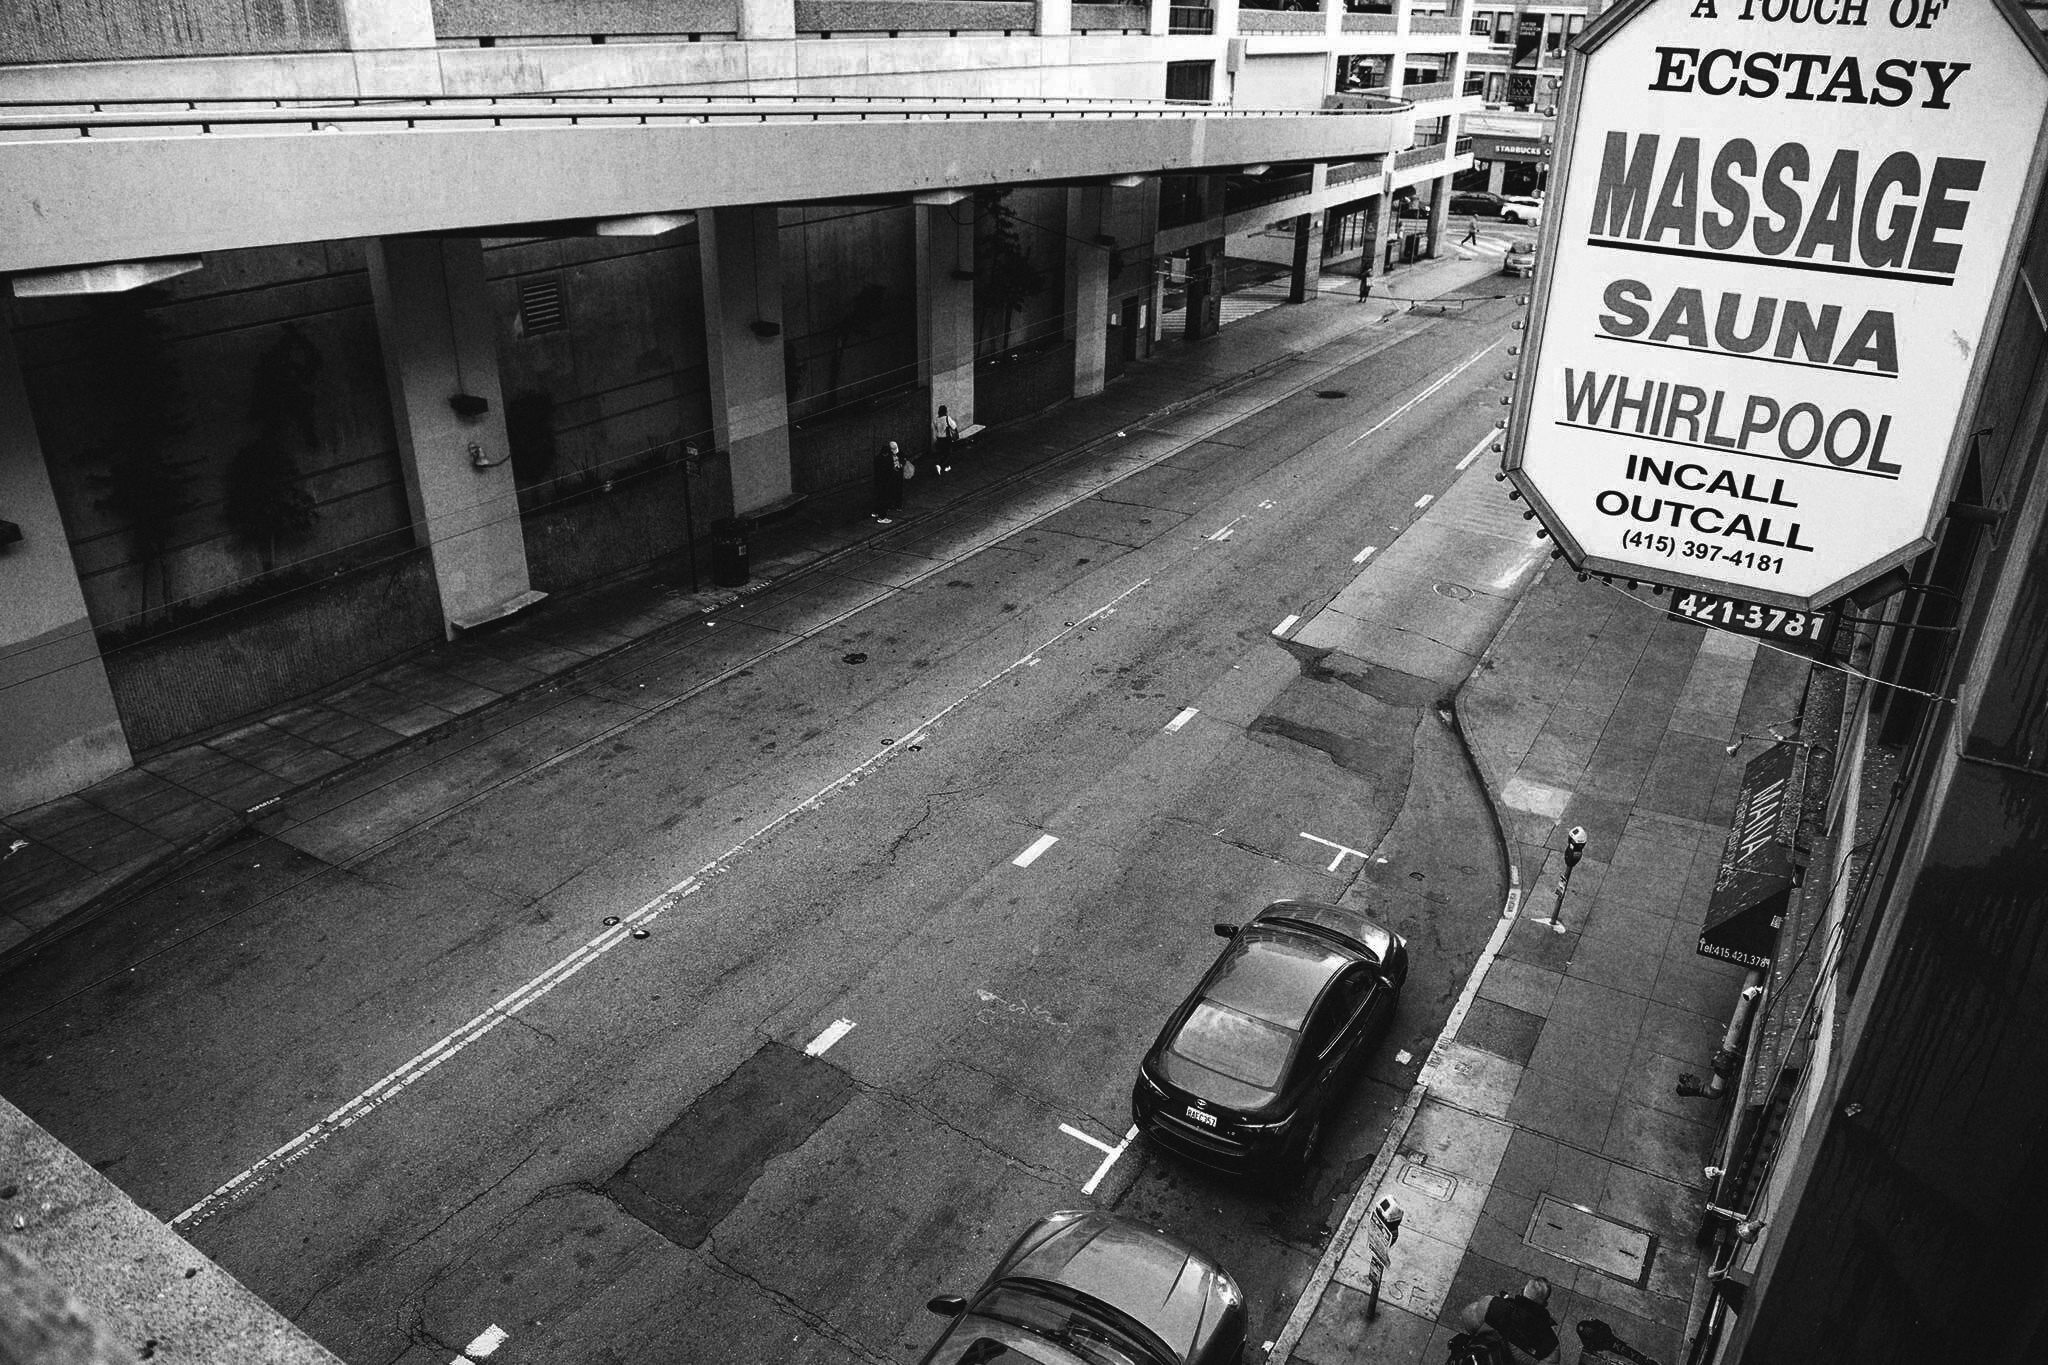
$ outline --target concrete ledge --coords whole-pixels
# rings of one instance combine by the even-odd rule
[[[38,1307],[65,1317],[63,1338],[75,1347],[73,1354],[28,1358],[66,1360],[204,1360],[213,1365],[338,1365],[338,1359],[138,1205],[14,1106],[0,1099],[0,1211],[7,1248],[25,1259],[0,1262],[6,1320],[0,1331],[10,1338],[32,1325],[22,1319]],[[76,1305],[114,1349],[88,1355],[90,1333],[77,1320]],[[76,1303],[69,1305],[51,1291],[52,1284]]]

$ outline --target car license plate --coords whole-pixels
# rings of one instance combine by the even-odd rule
[[[1201,1124],[1214,1128],[1218,1126],[1218,1120],[1216,1116],[1193,1107],[1189,1107],[1186,1111],[1188,1117]]]

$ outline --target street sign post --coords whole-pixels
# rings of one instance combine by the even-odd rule
[[[2041,181],[2048,74],[2041,37],[2011,0],[1890,0],[1798,7],[1743,0],[1624,0],[1589,28],[1571,57],[1532,311],[1503,464],[1574,566],[1802,611],[1821,605],[1929,548],[1966,452],[1984,355],[2016,278],[2022,213]]]

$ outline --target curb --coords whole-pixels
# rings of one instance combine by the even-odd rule
[[[1458,700],[1467,686],[1484,670],[1498,640],[1513,626],[1553,561],[1546,561],[1490,638],[1479,659],[1451,695],[1439,705],[1485,798],[1510,886],[1501,913],[1430,1053],[1390,1127],[1377,1155],[1359,1185],[1267,1356],[1267,1365],[1286,1365],[1321,1305],[1339,1262],[1349,1251],[1358,1230],[1376,1199],[1426,1097],[1437,1047],[1453,1038],[1519,913],[1523,892],[1496,791],[1466,734],[1458,712]]]

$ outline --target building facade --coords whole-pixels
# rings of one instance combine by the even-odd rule
[[[0,516],[16,529],[0,558],[0,746],[0,813],[61,797],[148,755],[561,591],[705,553],[713,522],[859,498],[877,444],[921,442],[940,403],[964,424],[1002,422],[1101,388],[1166,334],[1213,335],[1234,245],[1281,239],[1301,298],[1336,245],[1370,239],[1377,270],[1396,192],[1436,203],[1458,170],[1475,36],[1460,5],[1402,3],[1299,9],[1028,0],[304,0],[134,0],[91,8],[27,0],[0,37]]]

